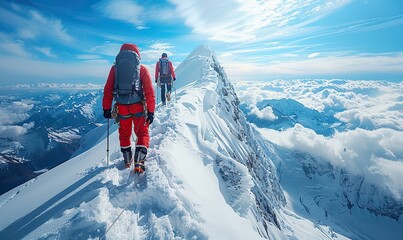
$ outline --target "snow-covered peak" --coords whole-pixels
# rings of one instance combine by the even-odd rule
[[[213,51],[211,49],[209,45],[201,45],[197,47],[188,55],[189,56],[185,59],[187,60],[196,56],[200,56],[208,58],[211,58],[213,55]]]
[[[180,64],[178,66],[175,70],[176,76],[175,87],[180,88],[202,78],[205,73],[202,69],[208,68],[210,64],[213,60],[213,55],[214,55],[212,51],[208,45],[201,45],[193,50],[191,54]]]

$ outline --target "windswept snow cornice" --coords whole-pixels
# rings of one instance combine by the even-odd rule
[[[188,55],[188,56],[185,61],[186,61],[194,57],[205,57],[209,59],[212,58],[212,57],[214,54],[209,45],[201,45],[197,47]]]

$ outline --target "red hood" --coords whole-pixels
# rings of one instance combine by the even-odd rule
[[[132,44],[126,43],[122,45],[120,49],[121,51],[124,50],[130,50],[135,51],[138,55],[140,58],[140,52],[137,46],[134,44]]]

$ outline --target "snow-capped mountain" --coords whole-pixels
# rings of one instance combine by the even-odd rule
[[[403,232],[401,215],[403,203],[400,199],[386,188],[380,187],[380,184],[375,184],[362,175],[356,175],[343,168],[337,167],[316,158],[308,154],[300,152],[290,151],[277,146],[275,151],[282,160],[276,164],[280,173],[281,184],[284,189],[289,195],[291,203],[295,206],[294,210],[304,217],[325,225],[332,226],[333,230],[346,236],[352,239],[399,239]]]
[[[78,150],[75,157],[28,182],[0,196],[0,216],[8,216],[0,218],[0,239],[100,239],[105,236],[109,239],[350,239],[377,239],[382,236],[386,239],[394,239],[402,234],[402,220],[381,215],[370,218],[369,227],[380,226],[383,235],[366,234],[367,216],[372,216],[370,211],[358,209],[348,204],[354,194],[349,187],[357,180],[340,169],[326,165],[315,165],[315,158],[279,147],[270,142],[249,124],[239,108],[240,102],[220,63],[208,46],[200,46],[193,51],[184,62],[177,67],[177,94],[167,106],[158,106],[155,113],[155,119],[150,129],[151,137],[146,174],[137,177],[122,168],[116,125],[112,126],[110,138],[111,161],[108,167],[106,161],[106,137],[105,126],[92,130],[84,139],[86,147]],[[384,192],[379,191],[379,199],[388,195]],[[347,194],[341,205],[336,203]],[[101,141],[95,140],[89,136],[100,137]],[[345,195],[338,190],[347,190]]]
[[[294,126],[298,123],[305,127],[313,130],[317,133],[326,136],[332,135],[337,130],[341,131],[345,129],[345,124],[333,116],[333,113],[325,112],[320,112],[314,109],[307,108],[304,105],[293,99],[286,99],[268,99],[257,103],[256,106],[249,106],[245,104],[241,104],[240,108],[245,114],[249,122],[256,124],[256,126],[263,128],[269,128],[277,130],[284,130]],[[261,113],[265,111],[270,113],[271,111],[272,117],[266,117]],[[255,108],[259,109],[257,112]]]
[[[14,86],[13,89],[0,91],[3,100],[1,106],[3,113],[9,117],[2,117],[2,121],[0,141],[0,177],[1,185],[0,190],[1,194],[51,168],[69,159],[79,146],[83,135],[95,128],[103,121],[100,104],[102,92],[98,90],[88,90],[84,91],[57,89],[46,86],[31,86],[30,88],[22,86]]]

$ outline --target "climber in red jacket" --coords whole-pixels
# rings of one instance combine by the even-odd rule
[[[172,80],[175,81],[176,77],[173,66],[171,61],[168,60],[168,57],[166,53],[163,53],[162,56],[156,64],[155,73],[155,82],[161,86],[161,100],[163,105],[167,104],[166,103],[166,100],[170,101],[170,97],[172,86]],[[167,92],[165,95],[165,85],[167,85]]]
[[[130,168],[133,157],[131,146],[131,140],[132,128],[137,138],[134,157],[135,166],[133,171],[140,173],[145,171],[144,161],[146,157],[150,139],[149,134],[149,125],[153,122],[155,106],[155,97],[151,77],[146,67],[140,64],[140,53],[138,47],[134,44],[122,44],[120,51],[116,58],[115,64],[111,67],[107,81],[104,88],[104,94],[102,104],[105,118],[115,118],[115,121],[119,123],[119,137],[121,150],[126,167]],[[116,102],[112,112],[112,103],[114,99]]]

